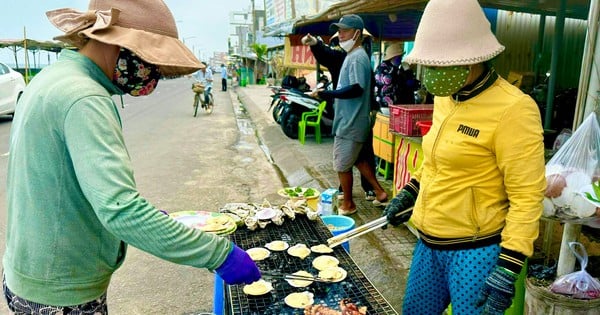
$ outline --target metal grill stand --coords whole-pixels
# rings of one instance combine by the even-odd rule
[[[342,281],[337,283],[313,283],[309,286],[304,288],[297,288],[292,286],[284,280],[272,280],[274,290],[262,296],[249,296],[242,292],[243,285],[225,286],[225,314],[262,315],[274,315],[303,314],[303,310],[291,308],[285,304],[284,298],[293,292],[309,291],[314,294],[315,304],[323,304],[334,309],[339,309],[339,301],[346,297],[359,306],[366,306],[369,314],[398,314],[366,277],[347,252],[340,246],[334,248],[334,252],[329,254],[339,259],[339,266],[345,269],[349,275]],[[327,244],[327,239],[333,236],[321,220],[311,221],[304,216],[296,216],[295,221],[287,220],[280,227],[270,223],[265,229],[259,229],[252,231],[242,228],[228,236],[232,241],[242,248],[264,247],[267,243],[277,240],[285,241],[291,246],[302,243],[309,247],[321,244]],[[320,255],[312,252],[305,260],[290,255],[285,251],[271,251],[271,255],[264,260],[257,262],[261,270],[286,273],[293,273],[300,270],[305,270],[317,276],[318,272],[312,265],[312,260]]]

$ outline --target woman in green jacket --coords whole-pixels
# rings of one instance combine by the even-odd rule
[[[17,314],[107,314],[106,294],[111,276],[124,260],[128,244],[171,262],[215,271],[229,284],[250,283],[261,278],[256,265],[244,251],[224,238],[190,228],[163,214],[141,196],[137,190],[130,158],[124,142],[119,111],[111,96],[128,93],[133,96],[150,94],[161,77],[188,74],[202,68],[201,64],[179,39],[174,19],[166,5],[160,0],[103,1],[91,0],[88,12],[64,9],[47,12],[50,21],[66,34],[57,38],[76,47],[79,51],[63,50],[58,61],[46,68],[32,80],[20,100],[11,129],[7,184],[8,216],[6,251],[3,258],[4,292],[10,310]]]

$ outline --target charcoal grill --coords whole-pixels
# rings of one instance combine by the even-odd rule
[[[349,273],[343,281],[336,283],[312,283],[309,287],[297,288],[292,286],[282,279],[268,279],[273,283],[274,290],[264,296],[247,296],[243,291],[243,285],[225,286],[225,314],[255,315],[272,315],[303,314],[303,310],[289,307],[284,302],[285,297],[293,292],[309,291],[314,294],[315,304],[324,304],[339,311],[339,301],[344,298],[350,298],[357,306],[366,306],[369,314],[398,314],[366,277],[342,246],[334,247],[334,252],[329,254],[336,257],[339,261],[339,265]],[[242,248],[264,247],[269,242],[279,240],[285,241],[291,246],[300,243],[305,243],[308,247],[320,244],[327,244],[327,239],[333,236],[327,227],[321,220],[311,221],[304,216],[296,216],[295,221],[287,220],[280,227],[270,223],[266,228],[253,231],[243,228],[239,229],[228,237],[235,243]],[[303,260],[290,255],[285,251],[271,251],[271,255],[267,259],[257,262],[261,270],[291,273],[301,270],[305,270],[317,276],[318,272],[312,265],[312,261],[320,254],[313,253]]]

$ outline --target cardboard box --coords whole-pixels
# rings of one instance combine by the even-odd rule
[[[393,135],[390,131],[389,124],[390,119],[389,116],[387,116],[381,113],[377,113],[375,123],[373,129],[373,135],[378,138],[389,141],[393,144],[394,140],[394,136]]]

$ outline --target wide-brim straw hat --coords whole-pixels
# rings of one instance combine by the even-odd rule
[[[90,38],[107,44],[116,45],[128,49],[147,62],[159,66],[161,74],[167,76],[174,76],[192,73],[204,67],[194,55],[178,38],[176,23],[171,12],[162,0],[129,0],[125,1],[113,0],[90,0],[88,12],[80,12],[76,10],[67,8],[50,11],[46,13],[50,21],[59,29],[66,34],[54,38],[81,49]]]
[[[393,43],[386,48],[383,60],[389,60],[396,56],[402,55],[404,53],[403,44],[404,43]]]
[[[413,49],[405,56],[404,61],[411,64],[418,64],[430,66],[449,66],[477,64],[491,59],[500,54],[506,48],[498,42],[491,30],[490,24],[477,0],[430,0],[426,6],[417,30]]]

